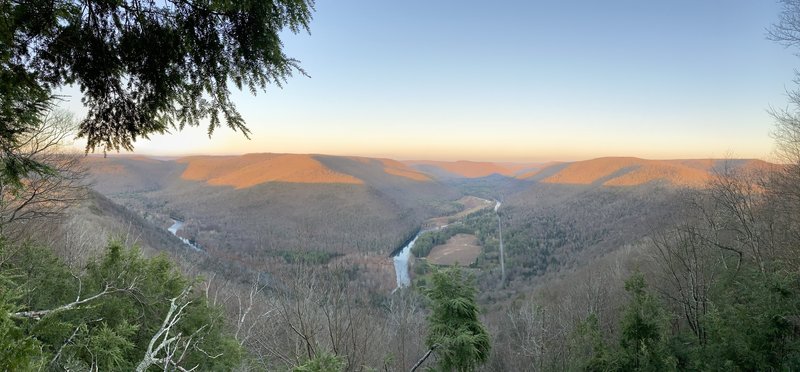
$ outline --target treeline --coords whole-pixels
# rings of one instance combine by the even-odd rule
[[[426,232],[420,235],[415,242],[411,250],[415,257],[427,257],[431,250],[436,246],[445,244],[452,236],[463,233],[466,234],[472,234],[475,232],[468,227],[460,223],[456,223],[448,226],[440,230]]]
[[[800,368],[800,277],[797,249],[800,244],[800,201],[786,196],[797,193],[799,168],[796,163],[768,176],[728,173],[720,174],[709,187],[685,198],[686,215],[682,222],[653,235],[642,244],[626,248],[572,274],[567,278],[543,284],[530,299],[514,305],[507,313],[509,322],[502,322],[496,335],[509,348],[492,359],[496,369],[625,371],[632,370],[792,370]]]
[[[577,253],[587,248],[598,248],[598,243],[608,236],[609,230],[591,220],[579,220],[568,217],[562,207],[542,208],[535,211],[526,210],[520,205],[507,205],[500,215],[503,226],[504,251],[506,261],[507,277],[511,281],[529,282],[546,274],[563,270],[568,263],[575,263]],[[481,253],[476,262],[476,267],[489,270],[499,268],[499,242],[498,217],[493,210],[489,209],[467,216],[452,234],[444,234],[445,240],[438,239],[435,235],[428,238],[434,245],[443,244],[450,236],[463,232],[476,235],[482,248]],[[624,241],[633,241],[644,236],[644,232],[637,236],[632,234],[624,237]],[[639,206],[646,209],[650,204],[642,202]],[[587,192],[586,197],[590,197],[595,192]],[[601,211],[604,207],[599,205],[594,207]],[[421,247],[428,248],[428,244],[423,243]]]

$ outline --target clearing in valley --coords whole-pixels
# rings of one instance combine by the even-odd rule
[[[481,248],[475,235],[469,234],[456,234],[449,239],[445,244],[434,247],[427,257],[428,262],[438,265],[451,265],[457,263],[463,266],[467,266],[474,263],[481,251]]]

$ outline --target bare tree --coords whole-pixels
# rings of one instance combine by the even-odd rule
[[[719,249],[708,243],[710,239],[705,238],[697,227],[688,224],[679,227],[672,231],[659,234],[652,239],[657,252],[656,258],[667,278],[658,287],[664,295],[679,307],[678,311],[683,314],[685,320],[691,330],[701,343],[705,342],[707,335],[702,320],[710,309],[710,290],[716,279],[718,269],[724,257],[718,254]]]
[[[0,233],[7,235],[21,232],[34,221],[59,216],[68,207],[85,199],[87,191],[85,185],[87,172],[81,161],[82,155],[69,148],[69,143],[75,132],[76,123],[70,113],[60,110],[52,110],[34,127],[23,135],[14,150],[16,156],[43,164],[48,168],[41,172],[31,172],[22,178],[22,188],[11,184],[0,183]]]
[[[404,309],[405,313],[398,315],[404,319],[391,318],[395,313],[386,314],[387,309],[370,303],[371,298],[361,285],[350,276],[354,272],[346,266],[314,267],[303,265],[296,265],[279,274],[280,283],[275,285],[272,291],[256,298],[247,318],[251,322],[266,311],[270,313],[249,332],[247,319],[240,332],[250,333],[246,346],[259,359],[265,360],[263,367],[270,370],[289,368],[324,354],[333,354],[345,361],[345,371],[368,371],[367,366],[382,366],[387,370],[396,370],[402,363],[404,371],[414,362],[409,359],[417,356],[415,342],[421,343],[422,332],[414,319],[405,318],[418,313],[418,305],[402,302],[391,302],[388,307],[394,309]],[[404,350],[396,344],[401,343],[405,340],[406,355],[398,357],[394,350]],[[247,312],[249,301],[245,295],[239,319]],[[235,295],[230,302],[236,302]],[[424,321],[424,317],[420,316],[419,321]]]
[[[782,212],[782,218],[786,220],[787,233],[793,234],[793,241],[800,240],[800,75],[800,71],[795,70],[795,88],[787,90],[790,106],[783,108],[771,108],[770,112],[775,119],[775,128],[773,134],[776,144],[776,151],[779,159],[783,163],[778,172],[774,173],[770,183],[771,191],[781,202],[774,205],[775,210]],[[800,0],[782,0],[783,8],[779,16],[778,22],[768,31],[768,37],[788,48],[800,49]]]
[[[406,371],[411,364],[425,351],[424,339],[427,326],[426,318],[421,305],[421,299],[418,294],[413,291],[396,291],[389,299],[385,311],[388,321],[388,332],[390,343],[398,353],[397,358],[394,364],[397,370]]]

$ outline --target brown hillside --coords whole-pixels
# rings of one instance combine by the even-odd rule
[[[563,165],[565,163],[552,161],[548,162],[539,164],[533,164],[527,167],[528,168],[521,169],[517,172],[515,177],[519,179],[528,179],[538,175],[541,176],[544,169],[555,170],[555,166]]]
[[[86,157],[81,161],[86,167],[90,169],[93,174],[120,175],[124,174],[126,172],[125,167],[121,164],[113,161],[106,158],[98,157]]]
[[[543,182],[549,183],[566,184],[591,184],[600,182],[622,174],[642,165],[646,160],[627,157],[609,157],[571,163],[560,171],[544,179]]]
[[[418,181],[431,181],[430,177],[422,173],[415,170],[407,165],[395,160],[387,159],[379,159],[384,166],[384,172],[393,175],[407,178]]]
[[[746,171],[769,169],[770,164],[760,160],[742,159],[727,160],[709,159],[667,160],[651,160],[628,157],[607,157],[571,163],[542,179],[544,183],[561,184],[621,186],[634,186],[654,182],[665,182],[677,186],[702,187],[709,181],[715,172],[727,169]],[[526,174],[524,178],[531,178],[550,168],[545,168],[540,171]]]
[[[695,187],[701,187],[709,181],[711,174],[710,172],[695,168],[667,163],[654,161],[646,161],[645,163],[634,169],[618,177],[609,180],[603,185],[614,186],[631,186],[640,185],[655,181],[665,181],[675,185]]]
[[[427,175],[414,169],[407,165],[399,161],[391,159],[381,158],[376,158],[356,157],[347,157],[347,159],[353,160],[365,164],[369,164],[373,162],[379,162],[383,167],[383,172],[392,175],[406,178],[418,181],[431,181],[431,178]]]
[[[425,166],[438,168],[453,175],[468,178],[478,178],[496,174],[511,176],[522,170],[530,168],[530,166],[520,164],[483,162],[461,161],[450,162],[440,161],[428,161],[421,160],[417,161],[407,161],[405,163],[415,167]]]
[[[188,180],[203,181],[211,185],[232,186],[239,189],[269,182],[309,183],[352,184],[362,184],[361,179],[345,174],[336,172],[326,167],[310,155],[282,154],[248,154],[240,156],[196,156],[178,159],[179,163],[188,164],[181,177]]]

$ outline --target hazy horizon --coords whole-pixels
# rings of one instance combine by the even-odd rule
[[[604,158],[615,159],[632,158],[646,160],[662,161],[681,160],[759,160],[776,163],[774,157],[749,157],[735,156],[705,157],[675,157],[653,158],[631,155],[608,155],[584,158],[556,159],[508,160],[487,158],[483,159],[457,158],[445,159],[419,157],[409,157],[409,158],[375,155],[345,154],[315,153],[283,152],[262,151],[233,153],[201,153],[167,154],[136,152],[126,152],[95,153],[89,153],[88,156],[95,157],[142,157],[158,159],[175,159],[200,156],[239,156],[257,154],[300,155],[346,157],[357,157],[395,160],[405,162],[462,162],[508,164],[536,164],[578,162]]]

